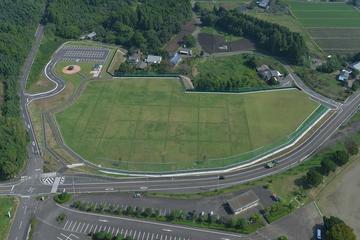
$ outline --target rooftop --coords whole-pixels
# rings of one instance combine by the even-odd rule
[[[257,195],[251,190],[248,191],[243,193],[227,201],[227,202],[232,209],[234,211],[235,211],[248,205],[250,205],[258,201],[259,201],[259,199]]]
[[[153,55],[148,55],[146,61],[146,62],[151,63],[160,63],[162,61],[162,57],[161,56]]]

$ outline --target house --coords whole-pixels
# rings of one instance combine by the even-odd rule
[[[81,36],[80,39],[83,40],[88,39],[93,40],[96,36],[97,35],[96,32],[91,32],[91,33]]]
[[[243,193],[231,199],[226,202],[226,207],[235,215],[254,207],[258,205],[259,205],[259,199],[257,195],[251,190],[248,191]]]
[[[351,71],[345,70],[341,70],[339,76],[338,75],[338,80],[343,82],[348,81],[349,77],[350,77]]]
[[[86,36],[88,39],[93,40],[96,36],[97,35],[96,32],[92,32],[87,35]]]
[[[350,68],[354,70],[360,71],[360,61],[352,64],[351,64]]]
[[[136,69],[143,70],[147,68],[148,64],[146,62],[142,61],[140,61],[140,62],[136,64]]]
[[[175,66],[182,60],[181,55],[179,53],[175,53],[173,57],[170,59],[170,63]]]
[[[141,51],[139,50],[137,50],[131,54],[128,59],[128,62],[132,64],[138,64],[141,60]]]
[[[261,66],[257,68],[257,71],[260,76],[266,81],[269,81],[273,79],[273,80],[278,81],[279,78],[284,76],[280,73],[280,72],[276,70],[272,70],[266,65],[261,65]]]
[[[145,61],[149,64],[160,64],[162,60],[162,57],[161,56],[153,55],[148,55]]]
[[[192,56],[192,50],[188,48],[181,48],[179,51],[180,54],[183,55]]]
[[[270,1],[271,0],[259,0],[261,1],[257,1],[257,5],[261,8],[265,8],[264,9],[268,8]]]

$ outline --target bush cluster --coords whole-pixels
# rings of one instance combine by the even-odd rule
[[[216,215],[210,213],[198,212],[194,210],[190,211],[177,210],[173,210],[166,214],[165,216],[161,215],[159,209],[149,208],[145,208],[128,206],[125,208],[118,207],[113,205],[95,204],[79,201],[74,201],[70,206],[81,211],[92,212],[114,215],[129,216],[139,218],[145,218],[162,221],[193,224],[217,229],[234,231],[237,232],[251,232],[264,225],[264,222],[259,214],[255,214],[248,219],[240,218],[227,218]]]

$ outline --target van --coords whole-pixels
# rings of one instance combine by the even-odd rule
[[[316,231],[316,239],[321,240],[322,240],[322,237],[321,230],[319,227]]]

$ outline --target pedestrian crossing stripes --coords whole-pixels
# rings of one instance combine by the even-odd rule
[[[125,237],[130,237],[135,240],[190,240],[190,238],[181,236],[176,236],[170,233],[160,233],[143,231],[132,229],[110,226],[110,225],[90,223],[78,221],[67,220],[63,226],[63,230],[70,232],[89,235],[89,233],[94,233],[102,231],[110,233],[114,236],[119,234]]]
[[[46,185],[53,185],[55,181],[56,177],[44,177],[46,178],[42,178],[40,179],[41,183],[45,184]],[[60,180],[59,185],[64,184],[65,180],[65,176],[61,177]]]

